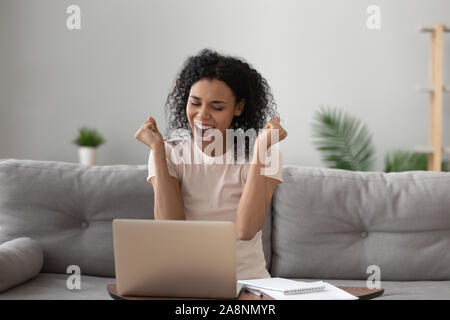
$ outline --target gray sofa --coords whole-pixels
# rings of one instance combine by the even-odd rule
[[[379,268],[384,295],[376,299],[450,299],[450,173],[417,171],[395,173],[369,172],[357,172],[315,167],[285,166],[283,172],[284,183],[278,186],[274,194],[263,232],[264,251],[270,275],[301,280],[322,279],[335,285],[365,286],[370,273],[367,268],[374,265]],[[153,187],[146,181],[147,165],[88,166],[65,162],[4,159],[0,161],[0,244],[19,237],[28,237],[35,240],[42,248],[44,256],[42,270],[37,276],[0,293],[0,299],[110,299],[105,286],[114,282],[114,258],[112,240],[112,219],[117,218],[153,219]],[[81,268],[81,289],[68,290],[66,283],[71,274],[66,271],[71,264]]]

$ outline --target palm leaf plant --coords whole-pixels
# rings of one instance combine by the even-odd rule
[[[312,126],[314,139],[313,143],[322,154],[322,160],[328,164],[330,168],[335,168],[356,171],[370,171],[374,165],[375,155],[375,149],[372,142],[372,136],[365,125],[358,119],[336,109],[326,108],[321,106],[319,111],[315,114]]]

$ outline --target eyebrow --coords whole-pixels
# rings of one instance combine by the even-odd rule
[[[209,102],[213,103],[226,103],[225,101],[217,100],[214,100]],[[201,100],[200,98],[193,95],[191,95],[189,96],[195,99]]]

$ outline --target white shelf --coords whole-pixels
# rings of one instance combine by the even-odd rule
[[[422,92],[428,92],[426,93],[434,92],[434,87],[432,86],[428,86],[416,85],[415,88],[417,91]],[[443,92],[448,93],[450,93],[450,85],[443,85],[442,88]]]
[[[431,32],[435,31],[435,27],[434,26],[430,26],[420,25],[418,27],[418,31],[421,32]],[[450,32],[450,28],[448,26],[444,25],[444,32]]]
[[[434,91],[434,87],[432,86],[426,86],[416,85],[415,89],[418,91],[423,92],[432,92]]]
[[[431,32],[435,30],[435,27],[422,25],[419,25],[417,29],[418,29],[419,32]]]
[[[414,152],[430,154],[434,152],[434,147],[432,146],[415,146],[413,150]],[[450,154],[450,146],[446,146],[446,147],[443,146],[441,150],[442,153],[446,153]]]
[[[434,147],[432,146],[415,146],[413,150],[414,152],[423,153],[429,154],[434,152]]]

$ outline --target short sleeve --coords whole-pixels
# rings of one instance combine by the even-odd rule
[[[172,147],[169,141],[164,141],[165,145],[166,157],[167,165],[169,174],[174,177],[180,180],[180,177],[177,171],[177,165],[173,162],[172,155]],[[150,150],[148,161],[148,171],[147,182],[151,183],[150,182],[150,178],[154,177],[155,175],[154,159],[152,150]]]
[[[283,165],[283,159],[281,151],[279,149],[278,145],[273,145],[269,150],[267,161],[267,165],[262,169],[261,174],[267,177],[275,179],[279,181],[279,183],[283,183],[282,173]],[[246,182],[250,168],[250,164],[244,166],[242,173],[244,182]]]

